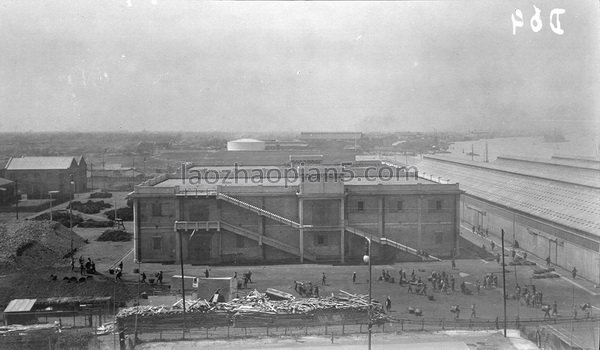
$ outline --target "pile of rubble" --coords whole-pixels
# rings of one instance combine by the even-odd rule
[[[11,266],[31,263],[40,266],[52,266],[52,264],[65,258],[70,253],[71,241],[74,248],[78,248],[84,244],[84,240],[78,235],[57,222],[49,221],[42,221],[27,220],[5,225],[0,225],[0,266]]]

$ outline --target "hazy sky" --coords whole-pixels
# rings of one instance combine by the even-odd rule
[[[0,131],[92,131],[96,130],[249,131],[355,130],[360,131],[433,130],[463,130],[473,128],[562,127],[573,126],[597,129],[600,110],[599,18],[598,1],[511,1],[285,2],[210,2],[163,0],[81,1],[0,1]],[[554,7],[567,10],[560,17],[563,36],[551,31],[549,15]],[[514,36],[510,15],[518,8],[523,12],[525,23]],[[535,34],[530,27],[535,4],[541,11],[542,29]]]

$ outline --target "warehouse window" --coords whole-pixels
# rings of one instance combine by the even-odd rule
[[[397,211],[402,211],[403,209],[403,201],[397,201]]]
[[[327,235],[323,234],[317,234],[315,237],[315,245],[327,245]]]
[[[360,211],[364,211],[364,202],[362,201],[358,201],[357,206],[357,210]]]
[[[162,248],[162,237],[160,236],[155,236],[153,237],[152,238],[153,250],[161,250]]]
[[[442,200],[429,200],[428,203],[428,207],[430,211],[442,210]]]
[[[242,236],[238,236],[240,235],[236,236],[236,247],[239,248],[244,248],[245,246],[245,238]]]
[[[162,207],[160,203],[152,203],[152,215],[155,216],[161,216],[162,214]]]

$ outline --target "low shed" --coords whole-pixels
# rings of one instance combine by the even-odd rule
[[[37,300],[35,299],[15,299],[10,301],[10,302],[4,311],[4,315],[5,325],[16,324],[24,324],[35,323],[36,319],[36,315],[31,312]]]

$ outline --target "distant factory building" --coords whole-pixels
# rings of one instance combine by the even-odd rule
[[[498,243],[503,228],[507,247],[512,247],[516,241],[519,247],[529,252],[529,257],[536,257],[542,261],[549,259],[552,265],[557,265],[570,271],[576,267],[577,275],[600,284],[600,162],[560,157],[549,159],[539,159],[520,157],[499,157],[495,162],[485,163],[429,155],[416,164],[422,176],[444,183],[448,180],[459,183],[463,193],[460,203],[462,230],[486,233]]]
[[[400,172],[399,176],[388,179],[391,169],[381,177],[377,176],[379,169],[373,170],[370,179],[367,168],[327,167],[319,164],[309,167],[292,167],[283,164],[279,166],[234,168],[230,166],[190,168],[183,177],[163,175],[137,186],[130,196],[133,200],[135,255],[138,261],[170,263],[181,261],[194,264],[286,262],[360,262],[365,251],[366,238],[372,239],[374,259],[380,261],[442,257],[449,257],[458,248],[459,198],[460,192],[457,184],[441,184],[415,177],[415,171]],[[355,177],[343,179],[339,173],[351,171]]]
[[[5,166],[4,173],[4,177],[12,181],[18,181],[19,194],[25,194],[32,198],[46,198],[48,195],[48,191],[59,191],[58,196],[68,196],[71,191],[75,193],[87,191],[87,179],[86,172],[87,164],[82,156],[77,157],[14,157],[9,159]],[[72,178],[75,184],[70,184]]]
[[[264,151],[266,147],[266,143],[263,141],[254,139],[250,139],[244,138],[246,139],[239,139],[227,142],[227,151]]]
[[[90,169],[88,172],[88,183],[96,188],[118,191],[128,190],[132,190],[134,185],[138,184],[144,181],[145,177],[144,173],[132,167],[123,167],[119,164],[107,164],[103,167]]]
[[[316,148],[324,150],[339,150],[349,152],[354,152],[360,148],[359,144],[363,137],[362,132],[301,132],[299,139],[308,144],[312,148]]]

